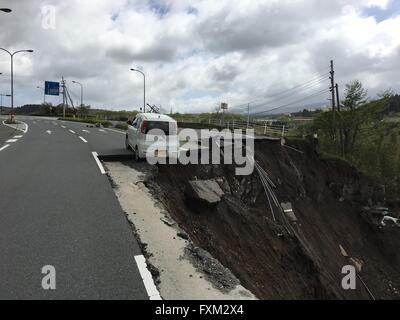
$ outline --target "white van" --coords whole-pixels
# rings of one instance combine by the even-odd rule
[[[155,157],[179,157],[179,144],[177,122],[169,116],[155,113],[138,113],[132,121],[128,121],[128,127],[125,142],[126,148],[134,151],[136,161],[137,160],[142,159],[149,155]]]

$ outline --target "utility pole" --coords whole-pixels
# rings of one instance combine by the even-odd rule
[[[331,85],[330,90],[332,94],[332,109],[333,117],[332,115],[333,125],[333,138],[335,142],[336,140],[336,121],[335,94],[335,90],[334,73],[334,69],[333,60],[331,60],[330,63],[330,75]]]
[[[340,152],[342,153],[342,156],[344,156],[343,136],[343,132],[342,121],[340,121],[339,124],[339,132],[340,150],[341,148]],[[340,106],[339,89],[337,82],[335,85],[337,108],[339,117],[341,116],[340,111]]]
[[[249,122],[250,112],[249,114],[250,108],[250,103],[248,103],[247,110],[247,130],[249,126]]]
[[[336,94],[337,110],[340,111],[340,107],[339,92],[338,85],[336,82],[335,86]]]
[[[62,87],[63,101],[63,118],[65,118],[65,104],[66,100],[65,89],[65,82],[64,77],[62,77],[62,81],[61,82],[62,86],[60,87]]]

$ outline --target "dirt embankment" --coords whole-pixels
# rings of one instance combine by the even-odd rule
[[[279,142],[264,140],[255,143],[255,157],[262,168],[266,170],[276,187],[274,191],[280,203],[290,201],[298,221],[290,223],[290,235],[284,225],[283,216],[277,215],[277,221],[273,220],[261,181],[256,171],[250,176],[236,176],[233,165],[160,165],[155,179],[163,191],[157,194],[177,222],[190,236],[194,244],[208,251],[239,278],[244,286],[262,299],[278,298],[291,299],[307,299],[320,298],[327,299],[370,298],[369,294],[358,279],[356,290],[344,290],[341,286],[343,266],[349,264],[350,257],[362,263],[361,277],[376,298],[400,298],[400,228],[389,226],[382,228],[372,224],[360,213],[363,206],[377,204],[383,205],[384,195],[344,161],[329,159],[322,159],[307,142],[295,141],[289,144],[302,152],[282,146]],[[200,206],[187,199],[188,181],[215,180],[224,192],[221,202],[214,206]],[[346,250],[349,257],[343,257],[339,245]]]

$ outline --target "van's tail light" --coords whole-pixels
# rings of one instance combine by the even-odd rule
[[[140,132],[145,134],[146,132],[146,128],[147,130],[148,125],[147,121],[143,120],[145,121],[142,121],[140,128]]]

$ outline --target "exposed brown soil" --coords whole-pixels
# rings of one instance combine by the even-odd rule
[[[280,217],[274,223],[261,182],[256,172],[249,176],[236,176],[232,165],[160,165],[155,179],[163,191],[159,194],[174,219],[188,233],[194,244],[208,251],[239,278],[243,285],[262,299],[316,299],[369,299],[370,295],[358,280],[356,290],[344,290],[341,286],[342,275],[341,270],[344,265],[349,264],[349,260],[340,253],[339,244],[346,250],[349,256],[364,261],[360,275],[376,298],[400,298],[400,229],[395,227],[379,228],[365,220],[361,214],[361,207],[367,203],[367,198],[375,202],[382,201],[368,181],[353,168],[343,161],[321,158],[307,142],[293,140],[290,145],[305,152],[300,153],[286,147],[282,147],[279,142],[264,140],[255,142],[255,158],[268,173],[277,187],[275,191],[280,202],[291,202],[299,222],[290,224],[296,235],[288,235]],[[196,179],[216,179],[225,193],[221,202],[216,207],[204,208],[200,212],[185,200],[185,188],[188,181]],[[344,186],[352,186],[351,196],[342,196]]]

